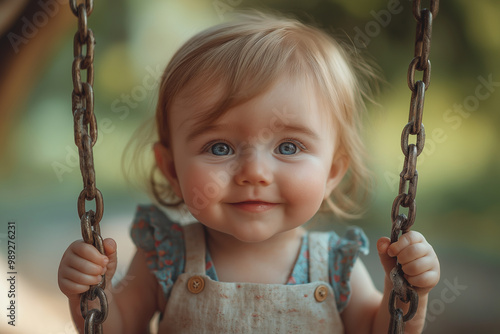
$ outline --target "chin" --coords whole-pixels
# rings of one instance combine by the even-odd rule
[[[233,229],[230,233],[234,238],[242,242],[247,243],[256,243],[265,242],[284,231],[278,230],[273,230],[266,226],[264,228],[260,228],[254,225],[255,226],[249,226],[243,229]]]
[[[233,237],[238,240],[245,243],[258,243],[263,242],[271,238],[272,236],[273,235],[251,234],[232,234]]]
[[[257,226],[252,224],[249,226],[239,226],[227,229],[218,229],[218,231],[227,235],[241,242],[246,243],[257,243],[265,241],[273,237],[276,233],[272,231],[268,228],[260,228]]]

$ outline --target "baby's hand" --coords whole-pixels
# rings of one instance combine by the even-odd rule
[[[106,279],[109,285],[116,270],[117,261],[116,250],[116,244],[113,239],[107,238],[103,242],[106,255],[102,255],[95,247],[80,240],[73,242],[65,252],[61,260],[58,272],[58,282],[60,290],[70,299],[79,299],[79,295],[88,290],[90,285],[98,284],[101,280],[101,275],[106,274]]]
[[[390,272],[394,267],[396,263],[395,257],[397,257],[397,261],[401,264],[407,280],[410,284],[417,288],[416,291],[420,294],[426,294],[438,283],[440,274],[440,268],[438,259],[432,247],[419,232],[411,231],[400,236],[397,242],[390,244],[389,238],[384,237],[378,240],[377,247],[380,258],[387,276],[389,277]]]

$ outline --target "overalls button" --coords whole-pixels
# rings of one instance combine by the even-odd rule
[[[199,276],[193,276],[189,278],[187,283],[187,287],[190,292],[194,294],[197,294],[203,291],[205,283],[203,277]]]
[[[327,298],[328,290],[326,286],[324,285],[319,285],[316,289],[314,294],[315,298],[318,302],[322,302],[323,301]]]

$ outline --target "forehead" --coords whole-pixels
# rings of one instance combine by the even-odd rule
[[[255,96],[246,95],[241,92],[239,98],[228,96],[227,92],[221,84],[206,87],[202,90],[187,89],[173,104],[171,111],[171,130],[180,129],[188,132],[188,137],[195,137],[201,133],[212,130],[222,129],[226,126],[240,123],[241,130],[255,128],[264,129],[279,125],[285,125],[291,128],[308,128],[315,132],[324,131],[329,132],[333,130],[330,107],[326,105],[311,80],[293,80],[283,77]]]

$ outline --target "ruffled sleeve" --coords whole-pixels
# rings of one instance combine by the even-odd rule
[[[350,227],[343,237],[339,237],[335,234],[332,234],[329,243],[329,275],[330,281],[335,293],[338,311],[341,312],[347,306],[350,296],[351,289],[350,284],[350,277],[354,264],[360,253],[365,255],[368,254],[368,239],[362,230],[357,227]]]
[[[131,233],[131,238],[137,247],[145,252],[147,265],[156,277],[164,292],[165,296],[168,297],[175,281],[184,269],[185,255],[184,239],[182,227],[178,224],[173,222],[161,211],[154,205],[148,206],[138,206],[135,218],[132,224]]]

